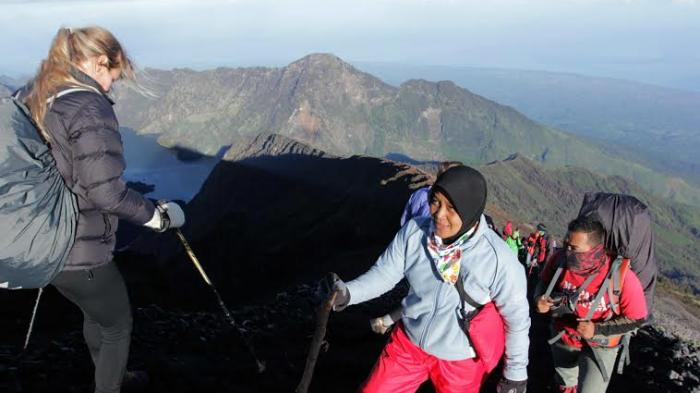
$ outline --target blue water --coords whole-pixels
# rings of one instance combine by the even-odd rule
[[[158,144],[154,135],[140,135],[128,128],[120,128],[124,145],[124,154],[127,166],[124,176],[127,181],[137,181],[155,186],[155,190],[145,195],[150,198],[159,199],[190,201],[199,191],[202,185],[220,158],[204,156],[200,158],[183,160],[179,159],[176,151],[165,148]]]

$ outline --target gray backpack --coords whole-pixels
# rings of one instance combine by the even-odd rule
[[[14,289],[27,288],[41,288],[49,284],[62,269],[74,242],[78,212],[75,195],[68,189],[59,173],[48,144],[44,141],[32,120],[28,110],[19,100],[13,97],[0,98],[0,232],[0,288]]]
[[[602,223],[606,231],[605,245],[608,250],[614,250],[617,254],[631,260],[631,268],[638,277],[644,291],[650,320],[653,318],[652,313],[654,301],[654,292],[657,280],[658,271],[654,247],[654,237],[651,217],[648,207],[636,198],[629,195],[598,192],[594,193],[586,193],[579,213],[579,217],[593,217]]]

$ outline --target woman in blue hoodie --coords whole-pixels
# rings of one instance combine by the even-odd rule
[[[483,213],[486,201],[486,182],[482,174],[470,167],[458,166],[448,170],[439,177],[430,191],[430,206],[431,216],[412,220],[402,227],[386,250],[370,270],[346,284],[341,281],[334,283],[337,294],[334,309],[338,310],[375,298],[392,289],[401,279],[406,278],[410,285],[409,292],[402,302],[402,314],[398,324],[361,391],[366,393],[387,392],[395,393],[414,392],[430,377],[438,392],[477,392],[492,367],[484,363],[475,349],[478,345],[505,346],[505,368],[498,386],[498,392],[523,393],[526,389],[530,322],[524,270],[503,240],[488,228]],[[481,311],[496,310],[502,319],[501,333],[495,335],[503,342],[477,343],[483,336],[468,338],[459,315],[472,315],[480,311],[479,305],[491,305]],[[460,281],[469,300],[459,294]]]

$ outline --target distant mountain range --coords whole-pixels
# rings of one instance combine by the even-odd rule
[[[126,89],[117,92],[118,110],[122,124],[143,133],[158,133],[161,145],[185,147],[213,155],[222,146],[235,144],[260,133],[280,133],[338,155],[363,154],[377,156],[398,153],[419,160],[457,159],[472,164],[481,164],[505,158],[516,152],[551,167],[574,165],[607,174],[629,177],[660,196],[700,206],[700,191],[679,178],[658,173],[638,161],[628,159],[565,132],[536,123],[514,110],[469,92],[450,82],[433,83],[420,80],[409,81],[396,88],[369,74],[360,71],[332,55],[317,54],[305,57],[283,68],[267,68],[219,69],[200,72],[185,70],[162,71],[148,70],[143,80],[155,97],[149,98]]]
[[[3,75],[0,75],[0,96],[7,95],[5,94],[10,94],[16,90],[20,86],[21,86],[23,82],[21,80]]]
[[[617,79],[593,77],[573,74],[536,71],[463,67],[415,66],[393,64],[357,63],[361,68],[376,75],[386,82],[397,86],[410,79],[449,80],[473,92],[503,104],[512,106],[529,117],[545,124],[572,132],[585,138],[603,143],[611,143],[625,148],[619,153],[634,159],[641,154],[646,162],[656,169],[680,175],[696,184],[700,184],[700,127],[700,93],[680,90]]]
[[[10,87],[0,83],[0,97],[2,97],[9,96],[13,91]]]

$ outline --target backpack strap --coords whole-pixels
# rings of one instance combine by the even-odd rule
[[[590,284],[596,276],[591,274],[583,283],[578,289],[568,300],[569,304],[568,306],[571,310],[575,310],[578,299],[580,295]],[[545,293],[544,297],[545,296],[549,297],[564,267],[564,259],[558,258],[559,260],[557,270]],[[560,340],[565,333],[565,330],[561,330],[553,337],[548,340],[548,342],[550,345],[555,343]]]
[[[560,340],[565,333],[565,330],[562,330],[558,332],[558,334],[548,340],[548,343],[551,345],[555,343]]]
[[[576,310],[576,305],[581,294],[591,283],[597,276],[596,274],[591,274],[586,279],[578,288],[576,292],[568,299],[571,310]],[[606,277],[606,279],[596,295],[587,314],[583,320],[590,320],[601,298],[609,285],[609,281]],[[556,342],[566,333],[563,329],[555,336],[548,340],[549,345]],[[551,280],[546,297],[552,292],[556,280]],[[560,262],[560,267],[556,270],[559,274],[563,269],[563,263]],[[559,277],[555,272],[555,278]],[[611,276],[609,272],[608,277]]]
[[[617,257],[614,261],[604,281],[590,306],[587,314],[584,320],[591,320],[592,316],[606,291],[609,295],[609,300],[612,308],[612,301],[611,297],[613,293],[615,284],[613,284],[614,278],[620,271],[624,260],[622,257]],[[609,381],[608,373],[604,364],[597,351],[593,348],[594,359],[602,374],[605,382]],[[610,319],[613,315],[611,314],[606,320]],[[618,287],[618,294],[619,292],[619,285]],[[628,353],[625,355],[628,357]],[[620,363],[624,363],[622,360]]]
[[[461,301],[460,309],[464,315],[463,304],[467,303],[478,311],[485,306],[477,302],[471,297],[466,293],[462,279],[462,277],[460,274],[459,278],[455,284],[455,288],[456,288],[459,294]],[[470,318],[469,319],[473,318],[473,316]]]
[[[545,297],[549,297],[551,294],[558,280],[562,273],[564,266],[565,262],[564,258],[556,257],[557,263],[557,267],[555,272],[544,294]]]
[[[622,336],[620,354],[618,359],[617,370],[617,374],[622,374],[625,366],[629,365],[631,361],[629,350],[630,342],[632,333],[627,333]]]
[[[612,278],[619,269],[622,262],[622,258],[618,257],[614,261],[606,277],[596,295],[593,302],[589,308],[589,310],[584,320],[591,320],[592,317],[597,307],[605,293],[611,285]]]
[[[52,105],[55,100],[66,95],[77,92],[93,92],[97,94],[102,95],[102,93],[97,89],[93,87],[89,86],[82,87],[76,87],[70,88],[63,90],[52,96],[47,99],[47,104]]]
[[[605,364],[598,351],[597,348],[591,348],[591,351],[593,355],[594,359],[594,360],[602,375],[603,379],[605,383],[608,383],[610,378],[606,368]]]
[[[477,302],[465,292],[461,272],[455,285],[455,287],[460,297],[460,305],[459,314],[462,320],[459,324],[467,338],[475,353],[476,353],[472,339],[469,332],[471,320],[480,312],[484,305]],[[475,308],[475,312],[472,312],[470,316],[464,309],[464,302]]]
[[[622,260],[618,266],[618,271],[611,277],[612,283],[609,287],[608,291],[609,297],[609,304],[614,314],[619,315],[621,312],[619,302],[622,289],[626,273],[628,272],[631,266],[631,260],[628,258],[618,258]]]

